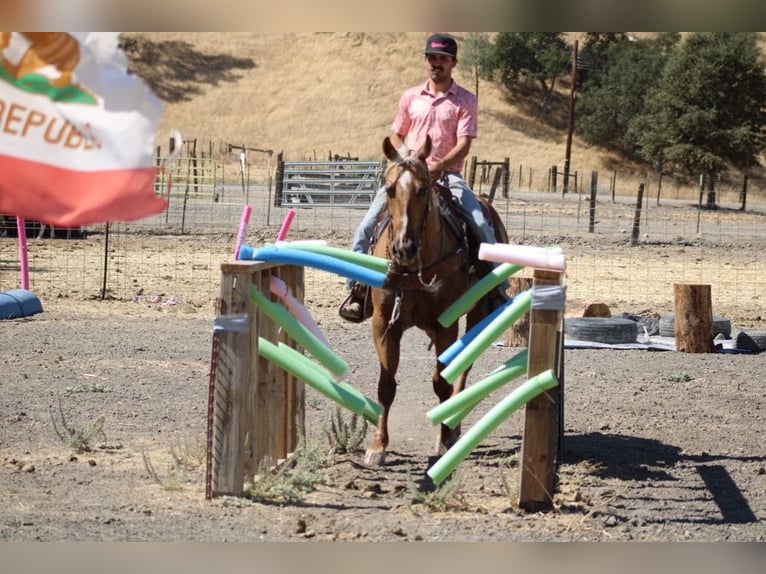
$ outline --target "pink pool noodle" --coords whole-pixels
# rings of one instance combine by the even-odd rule
[[[237,235],[234,253],[234,259],[237,260],[238,258],[239,250],[246,237],[247,226],[251,215],[252,209],[251,205],[245,205],[241,218],[240,224]]]
[[[281,227],[277,236],[277,241],[284,241],[287,234],[290,226],[293,219],[296,214],[296,209],[290,208],[287,213],[284,219]]]
[[[559,247],[550,249],[524,245],[500,243],[493,244],[481,243],[479,250],[479,258],[483,260],[515,264],[538,269],[548,269],[562,271],[566,269],[565,255]]]
[[[270,290],[300,323],[310,331],[314,335],[326,346],[330,349],[331,345],[319,328],[307,308],[297,300],[294,296],[290,294],[284,281],[277,277],[272,275],[271,277]]]
[[[27,247],[25,221],[22,217],[18,216],[16,217],[17,227],[18,249],[20,262],[21,278],[21,287],[25,290],[29,290],[28,248]]]

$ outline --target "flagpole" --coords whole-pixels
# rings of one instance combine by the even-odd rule
[[[24,218],[18,216],[16,217],[17,227],[17,233],[19,257],[20,261],[21,279],[21,287],[25,290],[29,290],[29,280],[28,257],[28,253],[26,237],[26,227]]]

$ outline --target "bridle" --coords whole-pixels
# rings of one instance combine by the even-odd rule
[[[435,210],[439,227],[438,234],[442,243],[445,239],[444,229],[445,224],[439,212],[439,203],[438,193],[434,188],[434,183],[429,179],[427,192],[428,196],[422,219],[419,226],[415,259],[416,263],[416,271],[398,265],[395,257],[391,252],[391,248],[394,238],[394,230],[391,220],[388,224],[388,242],[386,248],[386,256],[391,261],[383,288],[395,291],[394,309],[388,323],[390,327],[398,320],[402,297],[405,291],[432,289],[440,278],[448,276],[457,271],[467,263],[467,254],[464,249],[458,248],[427,267],[423,267],[422,253],[423,243],[421,238],[425,236],[426,227]],[[394,168],[400,167],[406,170],[413,171],[412,158],[405,158],[395,162],[387,168],[386,175]],[[443,254],[444,248],[443,243],[438,252]]]

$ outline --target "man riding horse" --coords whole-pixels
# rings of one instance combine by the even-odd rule
[[[452,36],[445,34],[433,34],[426,40],[425,61],[429,76],[426,82],[408,89],[401,96],[392,128],[391,142],[402,156],[407,156],[410,150],[417,150],[422,146],[427,136],[431,137],[432,149],[426,160],[430,177],[450,189],[471,238],[478,242],[495,243],[495,233],[479,202],[461,174],[463,164],[469,153],[472,141],[477,135],[478,103],[474,94],[456,83],[452,77],[452,72],[457,63],[457,42]],[[386,205],[385,187],[381,186],[354,236],[351,250],[362,253],[368,252],[376,222]],[[339,309],[340,316],[350,321],[359,322],[370,316],[371,309],[366,299],[367,287],[348,281],[346,285],[350,293]],[[500,303],[505,300],[505,285],[498,290],[496,297]]]

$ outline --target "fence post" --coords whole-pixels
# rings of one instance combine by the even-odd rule
[[[597,190],[598,172],[594,170],[591,175],[591,187],[590,191],[589,212],[589,226],[588,230],[591,234],[594,232],[595,222],[595,207]]]
[[[502,191],[503,197],[507,199],[509,196],[509,191],[510,183],[509,185],[510,175],[510,161],[508,157],[505,157],[503,163],[503,170],[502,187]]]
[[[260,336],[276,345],[281,341],[293,347],[297,344],[279,330],[253,303],[251,292],[253,286],[268,294],[272,275],[280,276],[297,300],[303,301],[303,268],[294,266],[278,266],[266,262],[232,261],[221,264],[221,288],[216,317],[223,320],[214,336],[208,411],[208,433],[206,498],[224,495],[242,496],[245,482],[261,471],[264,463],[277,463],[295,449],[300,436],[305,435],[305,403],[303,382],[259,357],[258,342]]]
[[[633,226],[631,236],[630,245],[633,246],[637,245],[640,231],[640,223],[642,204],[644,189],[644,183],[640,183],[638,188],[636,205],[635,209]]]
[[[741,194],[741,202],[740,211],[745,211],[746,207],[747,192],[748,184],[748,176],[744,174],[743,184]]]
[[[558,166],[554,165],[551,168],[551,187],[550,192],[552,189],[553,194],[557,192],[557,167]]]
[[[476,173],[477,156],[472,156],[469,165],[469,174],[468,172],[469,177],[468,181],[470,189],[474,189]]]
[[[277,163],[275,177],[275,186],[274,207],[279,207],[282,203],[283,197],[283,189],[284,169],[283,152],[279,152],[277,155]]]
[[[561,309],[531,309],[530,314],[530,328],[528,354],[527,376],[531,377],[552,368],[557,376],[558,385],[533,399],[526,404],[520,483],[519,506],[529,512],[552,508],[552,498],[555,487],[555,476],[563,426],[564,366],[563,355],[563,304]],[[536,269],[533,275],[533,286],[562,286],[562,272]]]

